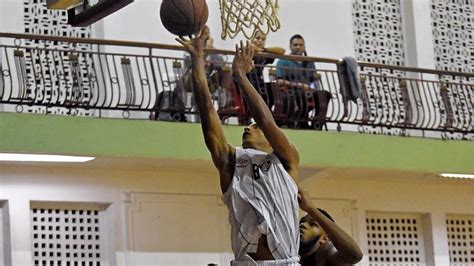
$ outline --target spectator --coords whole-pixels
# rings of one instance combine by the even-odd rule
[[[270,108],[273,106],[273,96],[271,86],[265,83],[263,76],[263,71],[266,66],[273,63],[275,59],[271,57],[258,56],[258,54],[253,57],[254,67],[247,75],[247,76],[252,84],[254,86]],[[256,53],[268,53],[278,55],[282,55],[285,53],[285,49],[280,47],[265,47],[266,39],[266,35],[257,30],[256,36],[252,39],[251,43],[254,48]]]
[[[277,63],[277,73],[276,71],[277,84],[284,87],[288,90],[282,93],[281,98],[283,105],[283,112],[287,115],[296,120],[296,121],[289,121],[289,127],[293,126],[295,122],[302,128],[308,128],[309,126],[307,122],[308,118],[308,114],[310,110],[307,105],[308,95],[310,99],[314,96],[310,90],[316,87],[314,82],[317,78],[316,68],[314,62],[304,61],[299,61],[287,59],[280,59]],[[297,34],[290,38],[290,55],[301,56],[306,56],[305,42],[302,36]],[[305,93],[307,92],[311,92],[310,94]]]

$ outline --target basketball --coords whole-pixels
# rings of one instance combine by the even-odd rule
[[[208,18],[208,7],[205,0],[163,0],[160,9],[160,16],[162,23],[167,30],[173,34],[180,36],[188,36],[199,32],[206,23]]]

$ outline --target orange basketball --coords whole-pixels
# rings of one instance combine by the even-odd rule
[[[208,18],[208,7],[205,0],[163,0],[160,9],[160,16],[162,23],[167,30],[173,34],[180,36],[188,36],[199,32],[206,23]]]

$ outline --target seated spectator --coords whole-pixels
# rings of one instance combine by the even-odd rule
[[[268,53],[282,55],[285,53],[285,49],[280,47],[265,47],[266,37],[263,33],[257,32],[256,36],[252,39],[250,44],[252,45],[257,53],[253,58],[253,67],[249,73],[247,73],[247,77],[251,83],[264,100],[270,109],[273,104],[273,96],[270,84],[266,84],[263,75],[264,68],[269,64],[273,64],[274,58],[262,56],[261,53]],[[238,123],[242,125],[248,125],[251,118],[246,105],[242,98],[236,81],[233,80],[234,84],[229,84],[230,80],[224,77],[224,83],[223,87],[227,92],[230,100],[224,102],[228,103],[228,105],[224,106],[219,105],[218,113],[222,117],[236,116],[238,119]],[[219,102],[223,102],[221,99]]]
[[[272,107],[273,103],[273,96],[271,86],[265,83],[263,76],[263,71],[266,65],[272,64],[274,62],[274,58],[268,57],[259,56],[258,53],[269,53],[278,55],[282,55],[285,53],[285,49],[280,47],[265,47],[266,39],[266,35],[258,31],[256,35],[252,40],[251,43],[254,47],[257,54],[253,57],[254,67],[247,75],[247,76],[252,84],[254,86],[270,108]]]
[[[313,101],[313,97],[311,89],[316,89],[316,81],[318,76],[314,62],[304,61],[298,61],[287,59],[279,59],[277,63],[277,73],[276,71],[277,84],[288,88],[288,91],[282,93],[283,110],[290,120],[296,120],[294,121],[289,121],[288,126],[293,127],[291,126],[297,125],[301,128],[309,128],[308,121],[308,113],[312,110],[308,107],[308,94],[311,101]],[[306,56],[305,42],[302,36],[297,34],[290,38],[290,55]]]

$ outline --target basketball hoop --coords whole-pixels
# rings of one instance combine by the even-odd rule
[[[280,27],[280,23],[278,17],[278,8],[279,10],[278,0],[219,0],[221,13],[222,32],[221,37],[224,41],[227,36],[232,39],[236,37],[240,31],[248,39],[253,39],[258,31],[266,35],[271,31],[276,32]]]

